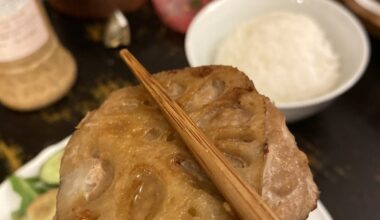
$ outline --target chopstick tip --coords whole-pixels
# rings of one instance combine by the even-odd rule
[[[119,51],[120,56],[124,57],[125,56],[129,56],[131,54],[128,49],[124,48]]]
[[[121,49],[119,52],[120,57],[125,61],[127,65],[131,67],[134,62],[135,64],[135,59],[131,52],[128,49],[124,48],[125,49]]]

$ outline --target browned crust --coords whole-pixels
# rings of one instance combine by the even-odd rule
[[[305,154],[298,149],[294,137],[286,126],[284,115],[280,113],[268,99],[265,99],[266,115],[266,134],[268,146],[268,152],[266,156],[266,163],[263,175],[263,191],[262,196],[265,201],[274,209],[281,219],[285,219],[294,220],[298,219],[302,220],[307,218],[310,211],[316,208],[319,192],[317,187],[313,180],[313,176],[308,165],[308,160]],[[277,177],[282,177],[280,182]],[[280,159],[281,163],[276,162]]]

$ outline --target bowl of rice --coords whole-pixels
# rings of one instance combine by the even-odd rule
[[[288,122],[294,122],[317,113],[328,106],[333,100],[348,90],[360,79],[366,68],[369,58],[369,44],[367,35],[361,24],[352,14],[336,1],[323,0],[219,0],[211,3],[201,10],[191,23],[187,33],[185,43],[186,55],[190,66],[199,66],[212,64],[233,66],[244,72],[253,82],[257,90],[271,99],[274,103],[286,116]]]

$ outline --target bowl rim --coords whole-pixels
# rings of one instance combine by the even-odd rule
[[[355,70],[353,75],[347,80],[341,83],[341,84],[330,91],[319,96],[303,100],[284,103],[275,103],[278,108],[283,109],[292,109],[302,107],[306,107],[316,105],[330,101],[336,98],[344,93],[354,86],[359,80],[365,72],[366,69],[369,62],[370,54],[371,52],[369,38],[367,33],[362,25],[358,19],[347,9],[341,4],[335,1],[325,0],[312,0],[320,2],[328,7],[333,8],[335,12],[341,14],[352,24],[359,35],[360,40],[359,44],[363,46],[362,47],[365,55],[361,57],[360,63]],[[194,54],[190,52],[191,45],[190,41],[191,39],[197,24],[212,11],[217,10],[217,8],[231,0],[216,0],[218,1],[213,1],[200,10],[198,14],[194,18],[191,23],[186,34],[185,39],[185,51],[187,59],[189,63],[192,67],[197,65],[195,61]]]

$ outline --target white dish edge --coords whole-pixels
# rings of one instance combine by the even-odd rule
[[[48,158],[56,152],[65,147],[70,137],[67,137],[61,141],[57,143],[47,147],[43,150],[34,158],[19,169],[17,170],[16,175],[23,177],[31,177],[37,175],[40,167]],[[9,181],[5,180],[0,186],[0,219],[5,220],[11,220],[11,213],[18,208],[20,201],[19,197],[12,189]],[[321,201],[318,201],[317,207],[309,216],[307,220],[332,220],[332,218],[324,206]]]

